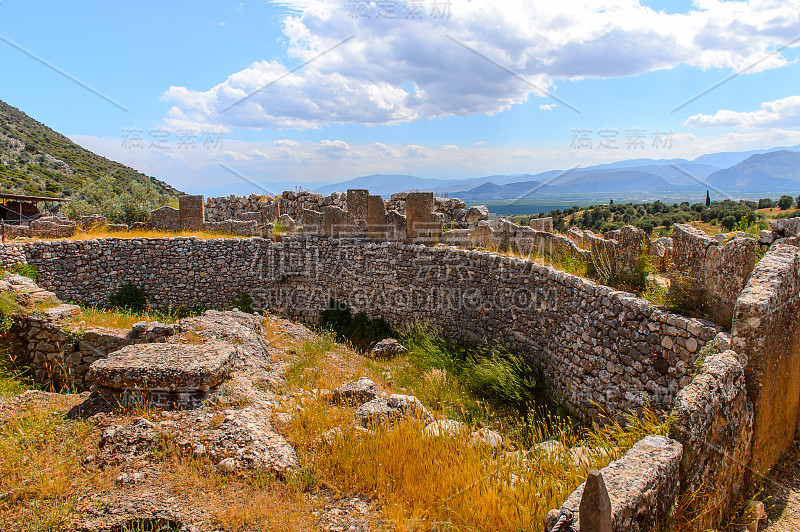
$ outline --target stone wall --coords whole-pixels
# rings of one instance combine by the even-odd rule
[[[287,214],[298,222],[305,209],[322,213],[325,207],[333,206],[348,212],[348,193],[335,192],[329,195],[304,191],[285,191],[276,197],[254,194],[247,197],[233,195],[225,197],[208,198],[205,202],[205,217],[207,222],[219,222],[230,219],[238,219],[247,213],[263,213],[257,221],[261,223],[272,223],[282,214]],[[441,215],[443,222],[453,228],[465,228],[469,226],[467,218],[466,204],[459,199],[433,197],[432,211]],[[393,210],[402,215],[406,215],[406,205],[409,193],[392,194],[391,200],[382,200],[387,211]],[[354,189],[358,197],[363,199],[365,191],[361,189]],[[367,217],[355,215],[355,219],[364,219]],[[359,205],[354,205],[355,210],[359,210]],[[479,218],[486,219],[486,215]]]
[[[680,468],[681,492],[694,495],[685,509],[686,517],[693,519],[697,530],[715,528],[728,511],[739,499],[743,491],[746,467],[750,460],[753,429],[753,406],[747,395],[744,371],[735,352],[727,351],[706,358],[700,371],[693,381],[679,393],[673,413],[676,417],[670,427],[670,437],[681,442],[683,446],[683,455]]]
[[[736,304],[731,335],[732,349],[738,353],[740,362],[745,368],[748,393],[754,408],[754,421],[751,468],[757,474],[765,474],[790,446],[794,438],[800,409],[800,318],[800,250],[792,245],[778,244],[772,246],[755,268]]]
[[[123,285],[130,282],[147,291],[154,306],[227,306],[239,290],[253,297],[256,308],[268,308],[313,323],[330,298],[346,302],[356,311],[363,310],[373,317],[382,316],[395,326],[419,320],[433,321],[446,333],[478,341],[496,341],[538,359],[567,403],[583,415],[598,415],[596,403],[613,415],[651,403],[655,408],[669,409],[680,389],[690,382],[698,352],[718,331],[710,324],[661,311],[648,302],[534,262],[492,253],[389,242],[300,238],[275,243],[261,239],[134,238],[80,241],[32,242],[24,245],[27,260],[41,271],[40,284],[63,299],[102,305]]]
[[[581,523],[581,504],[586,483],[582,484],[570,495],[560,508],[570,510],[574,515],[577,531],[592,532],[598,531],[629,532],[649,532],[662,529],[678,499],[680,486],[679,467],[682,455],[682,447],[680,443],[665,437],[652,435],[644,438],[638,442],[620,459],[611,463],[600,471],[605,488],[601,492],[607,491],[607,505],[610,500],[610,522],[603,526],[595,522]]]
[[[139,343],[165,342],[166,338],[175,334],[177,328],[173,325],[164,325],[157,322],[141,323],[128,330],[102,327],[83,327],[61,320],[31,315],[23,319],[21,323],[15,328],[18,344],[23,347],[21,363],[30,366],[37,382],[46,386],[51,385],[58,390],[64,387],[75,390],[82,390],[88,388],[85,378],[91,364],[95,361],[107,357],[109,353],[127,345]]]
[[[691,226],[684,224],[675,224],[673,229],[672,276],[672,290],[680,291],[691,306],[695,307],[706,318],[727,327],[731,326],[735,303],[755,266],[757,242],[755,238],[735,237],[724,243]]]
[[[8,270],[18,264],[26,264],[25,249],[25,245],[21,243],[6,243],[2,245],[2,251],[0,251],[0,265],[4,270]],[[10,226],[6,226],[7,229]]]
[[[480,221],[470,229],[457,229],[444,232],[441,237],[442,243],[464,247],[470,247],[479,246],[504,251],[512,250],[524,254],[534,254],[554,259],[568,255],[590,260],[590,253],[577,247],[570,239],[555,233],[536,230],[531,227],[519,226],[503,219],[487,221]]]

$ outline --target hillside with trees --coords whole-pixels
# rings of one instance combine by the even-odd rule
[[[182,193],[166,183],[89,151],[10,105],[0,101],[0,192],[67,198],[72,199],[66,212],[74,217],[80,214],[97,212],[106,215],[111,221],[128,223],[149,218],[149,210],[172,202]]]
[[[763,198],[758,201],[734,200],[711,201],[692,203],[687,202],[670,204],[659,201],[651,203],[613,203],[584,207],[574,206],[535,215],[510,217],[511,221],[526,226],[531,218],[553,217],[554,229],[563,232],[574,226],[600,233],[621,228],[625,225],[633,225],[651,234],[665,233],[674,223],[688,223],[714,232],[765,226],[768,218],[786,218],[800,215],[800,198],[784,195],[777,199]]]

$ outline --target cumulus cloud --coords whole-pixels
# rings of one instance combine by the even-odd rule
[[[445,151],[457,152],[460,149],[459,146],[455,145],[443,145],[442,149]]]
[[[555,109],[557,106],[557,104],[542,104],[539,106],[540,110],[542,110],[549,111]]]
[[[727,1],[695,0],[692,10],[684,14],[667,14],[642,5],[639,0],[577,0],[569,2],[531,2],[527,0],[451,0],[449,17],[422,16],[417,20],[404,19],[405,3],[396,2],[397,19],[353,17],[347,0],[291,0],[277,2],[290,8],[283,22],[288,61],[260,60],[210,88],[169,87],[162,98],[172,104],[165,122],[171,127],[198,127],[306,129],[344,123],[381,125],[415,121],[422,118],[498,113],[552,88],[556,80],[631,76],[684,64],[704,69],[726,67],[751,73],[788,64],[782,53],[769,54],[795,37],[800,29],[800,5],[776,0]],[[518,73],[526,83],[465,48],[466,46]]]
[[[719,110],[713,115],[698,114],[690,117],[685,121],[684,125],[694,127],[733,127],[746,129],[751,128],[776,127],[800,127],[800,96],[796,95],[773,101],[761,103],[761,109],[754,111]]]

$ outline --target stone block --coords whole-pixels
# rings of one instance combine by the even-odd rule
[[[129,228],[127,224],[109,224],[107,228],[109,232],[126,232],[130,229]]]
[[[745,370],[748,395],[753,404],[754,418],[751,467],[755,474],[765,474],[792,444],[798,422],[800,398],[800,303],[800,250],[792,246],[774,244],[756,266],[735,306],[731,336],[731,344]]]
[[[142,402],[169,408],[195,408],[218,387],[232,369],[236,356],[236,346],[218,341],[199,345],[154,343],[129,345],[112,353],[106,358],[92,363],[86,377],[87,381],[96,384],[101,395],[110,401],[125,406]]]
[[[303,227],[303,233],[324,236],[325,234],[325,218],[324,213],[309,209],[303,209],[301,216],[301,223]]]
[[[388,237],[388,230],[386,220],[386,211],[383,199],[378,195],[369,195],[367,203],[367,211],[366,228],[368,238],[384,240]]]
[[[404,241],[406,237],[407,220],[405,215],[401,214],[394,210],[388,212],[386,216],[387,232],[387,239],[394,241]]]
[[[263,213],[260,211],[249,211],[236,214],[234,218],[240,221],[255,221],[259,224],[263,223]]]
[[[180,217],[179,210],[169,206],[164,206],[151,211],[151,228],[156,231],[163,231],[178,232],[180,229]]]
[[[408,194],[406,202],[406,212],[407,230],[406,241],[431,241],[440,235],[442,229],[440,219],[433,214],[434,198],[432,192],[412,192]]]
[[[179,205],[179,210],[180,230],[185,231],[197,231],[202,229],[205,218],[205,204],[203,195],[184,195],[178,197]]]
[[[347,212],[340,208],[335,206],[327,206],[323,208],[325,224],[325,234],[330,237],[335,238],[342,236],[346,236],[352,232],[352,226]]]
[[[677,501],[679,492],[679,470],[682,453],[682,448],[679,442],[660,436],[651,435],[640,440],[620,459],[611,463],[600,471],[611,502],[611,529],[615,532],[646,532],[662,529],[674,505]],[[585,484],[581,484],[569,497],[561,507],[572,512],[575,520],[581,524],[580,530],[584,530],[580,512],[580,505],[583,495]]]
[[[357,224],[357,223],[361,222],[365,224],[368,218],[368,213],[369,191],[366,189],[349,189],[347,192],[347,210],[351,223]]]
[[[539,231],[548,232],[553,232],[553,217],[547,217],[545,218],[531,218],[529,225],[532,229]]]
[[[82,231],[101,230],[105,229],[108,223],[106,218],[97,214],[87,216],[81,216],[79,220],[79,224]]]

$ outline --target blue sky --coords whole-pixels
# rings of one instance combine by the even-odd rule
[[[523,0],[422,0],[369,2],[362,0],[302,0],[279,2],[58,2],[2,0],[0,4],[0,98],[90,149],[162,179],[184,190],[205,192],[244,186],[235,173],[275,189],[326,183],[374,173],[405,173],[426,177],[474,177],[498,173],[528,173],[637,157],[692,158],[707,153],[800,144],[800,3],[781,1],[576,0],[558,3]],[[743,72],[687,104],[682,104],[738,72]]]

